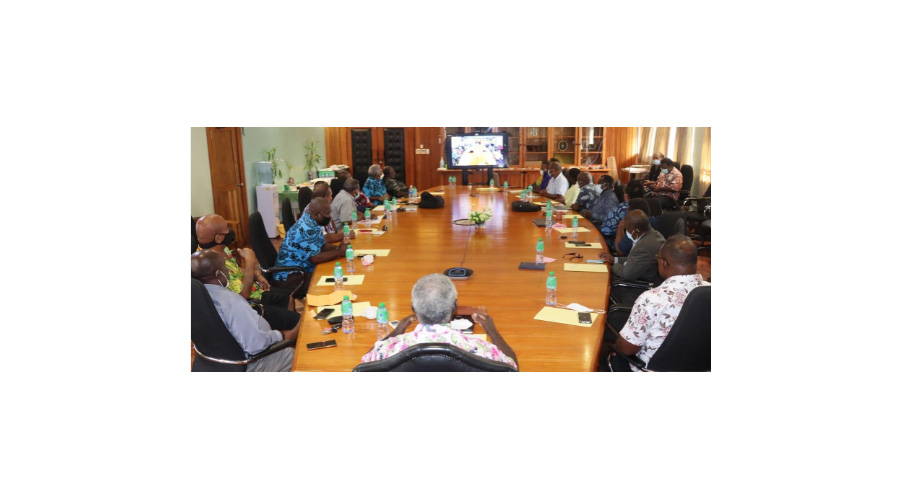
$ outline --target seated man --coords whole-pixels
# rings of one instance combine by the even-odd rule
[[[551,179],[551,177],[548,171],[550,161],[545,159],[541,161],[540,168],[542,175],[541,180],[536,182],[532,183],[533,189],[536,192],[545,189],[549,183]]]
[[[392,197],[399,198],[403,198],[408,196],[408,189],[406,185],[396,179],[396,173],[394,168],[390,166],[386,166],[383,171],[383,183],[388,194]]]
[[[596,188],[600,196],[594,208],[594,218],[597,222],[597,225],[601,225],[610,212],[614,211],[619,203],[614,191],[614,179],[609,175],[604,175],[599,178],[599,183]]]
[[[644,196],[644,192],[641,181],[637,180],[632,180],[627,185],[624,191],[624,201],[618,204],[614,210],[608,213],[600,228],[600,232],[604,237],[608,247],[613,248],[616,235],[620,222],[624,219],[625,215],[628,210],[628,202],[632,199],[641,198]]]
[[[368,174],[369,176],[364,185],[363,191],[368,198],[370,202],[377,206],[382,204],[387,193],[383,182],[381,181],[382,173],[381,166],[374,164],[369,167]]]
[[[342,169],[335,172],[335,177],[331,180],[330,184],[333,198],[336,198],[339,192],[343,189],[344,183],[353,177],[347,169]]]
[[[600,194],[593,183],[592,176],[587,172],[581,172],[577,178],[577,184],[579,188],[579,193],[576,198],[576,200],[571,206],[572,209],[593,222],[594,214],[594,208],[597,204]]]
[[[412,307],[414,314],[403,319],[394,331],[384,339],[376,342],[372,350],[363,356],[362,363],[384,359],[397,354],[406,348],[421,343],[444,343],[453,345],[477,356],[505,363],[517,368],[517,357],[497,331],[492,319],[488,316],[478,313],[472,315],[475,322],[484,328],[491,342],[487,342],[476,337],[450,328],[449,324],[457,308],[457,292],[450,278],[440,274],[430,274],[419,279],[412,289]],[[404,333],[415,317],[419,323],[412,332]]]
[[[613,252],[620,256],[628,256],[633,245],[633,241],[625,236],[625,223],[624,218],[619,224],[616,234],[613,248]],[[628,201],[628,206],[627,211],[639,210],[649,217],[651,228],[656,229],[658,217],[650,215],[651,208],[645,198],[635,198]]]
[[[335,197],[331,206],[331,217],[336,227],[341,226],[345,223],[350,223],[353,212],[357,210],[355,199],[356,195],[359,190],[359,182],[354,179],[348,179],[344,184],[341,192]]]
[[[683,183],[683,177],[680,171],[675,166],[675,162],[665,157],[661,162],[661,168],[659,177],[655,183],[651,182],[646,183],[647,187],[651,192],[650,196],[659,197],[664,209],[669,209],[676,208],[680,190]]]
[[[648,217],[638,209],[627,213],[624,220],[626,236],[634,242],[633,247],[627,257],[614,257],[609,253],[600,253],[599,258],[612,265],[611,271],[615,277],[627,280],[651,281],[656,283],[660,282],[655,257],[665,240],[661,233],[651,228]]]
[[[281,245],[276,262],[276,266],[298,266],[307,272],[312,273],[318,263],[326,262],[344,257],[347,248],[343,243],[336,248],[326,243],[322,229],[331,219],[331,204],[324,198],[319,197],[312,200],[309,205],[310,209],[288,231]]]
[[[649,181],[655,182],[658,178],[660,171],[661,162],[665,157],[664,153],[658,152],[653,154],[652,159],[651,166],[646,180]]]
[[[241,296],[245,300],[257,300],[263,304],[264,319],[277,330],[290,329],[299,324],[300,314],[296,312],[295,302],[289,294],[272,291],[269,283],[260,271],[259,264],[252,249],[237,249],[237,253],[241,260],[240,266],[232,252],[228,247],[235,239],[234,231],[229,229],[224,219],[215,213],[199,218],[196,229],[199,249],[208,249],[223,257],[227,271],[227,288]],[[302,283],[301,279],[282,282],[289,288],[299,287]],[[286,277],[290,273],[281,273]],[[297,272],[291,276],[300,276]]]
[[[201,250],[191,255],[191,276],[204,284],[225,326],[241,347],[247,357],[252,356],[262,351],[271,345],[284,339],[291,340],[297,339],[300,325],[299,321],[291,328],[277,331],[271,327],[268,322],[251,308],[244,298],[228,289],[228,272],[224,257],[214,250]],[[290,371],[293,361],[294,349],[289,347],[265,357],[247,364],[247,371]]]
[[[339,243],[343,241],[343,231],[337,231],[333,217],[323,228],[326,243]],[[323,198],[331,202],[332,198],[329,184],[323,181],[317,181],[314,186],[312,192],[312,199]],[[309,214],[310,205],[308,204],[304,209],[303,214]],[[350,235],[350,239],[355,239],[355,232],[351,228]]]
[[[573,167],[566,172],[567,181],[570,186],[566,192],[564,199],[564,203],[567,208],[571,208],[574,203],[575,203],[580,192],[580,187],[578,184],[578,178],[581,173],[580,169]]]
[[[537,190],[537,194],[555,202],[562,203],[564,202],[566,192],[568,189],[568,182],[562,174],[562,170],[561,165],[557,162],[551,161],[548,170],[551,178],[545,189]]]
[[[690,239],[682,235],[672,235],[661,248],[657,259],[658,265],[658,272],[665,280],[661,285],[641,294],[635,302],[627,322],[620,332],[620,337],[615,340],[615,347],[622,353],[629,356],[635,355],[647,364],[662,344],[678,317],[687,295],[696,287],[709,285],[697,271],[697,248]],[[629,367],[634,371],[641,371],[613,353],[611,363],[616,370],[627,371]]]

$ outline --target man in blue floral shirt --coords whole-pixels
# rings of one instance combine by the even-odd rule
[[[336,249],[326,243],[322,228],[331,221],[331,209],[330,202],[325,198],[314,198],[309,205],[309,209],[287,233],[279,251],[275,266],[300,266],[304,272],[313,272],[317,264],[341,258],[345,255],[346,247],[343,243]],[[275,277],[279,279],[288,273],[276,273]]]
[[[363,187],[363,193],[368,197],[369,201],[376,205],[381,205],[386,195],[386,189],[381,179],[382,175],[382,171],[379,165],[373,163],[368,170],[369,177],[366,181]]]
[[[623,220],[628,210],[628,203],[631,199],[642,198],[644,194],[644,189],[640,180],[631,180],[626,187],[624,194],[625,200],[621,203],[613,210],[608,213],[601,226],[600,231],[604,237],[609,248],[613,248],[616,235],[620,222]]]

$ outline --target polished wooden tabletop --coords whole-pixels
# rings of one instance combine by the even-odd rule
[[[478,197],[471,197],[467,186],[439,186],[428,191],[444,190],[445,207],[398,213],[389,221],[382,222],[389,227],[384,235],[359,234],[352,244],[358,254],[370,249],[391,249],[389,256],[375,258],[373,265],[364,268],[357,258],[355,274],[365,275],[363,285],[345,287],[357,295],[357,302],[368,301],[374,306],[384,301],[391,320],[399,320],[411,313],[411,288],[420,277],[461,265],[474,270],[474,275],[467,281],[454,281],[460,306],[483,306],[494,321],[499,332],[517,355],[520,371],[593,371],[596,365],[606,316],[601,313],[590,328],[533,320],[544,305],[547,273],[554,270],[558,283],[558,305],[576,302],[594,309],[606,309],[609,295],[609,273],[564,272],[563,254],[577,251],[567,248],[555,229],[548,239],[546,229],[535,226],[532,219],[544,217],[542,212],[511,212],[510,204],[519,197],[513,194],[476,192]],[[314,319],[315,309],[309,306],[304,312],[293,367],[293,371],[351,371],[376,342],[376,321],[361,316],[355,317],[355,334],[349,335],[340,332],[322,335],[327,322]],[[482,229],[451,224],[453,220],[466,218],[474,205],[480,210],[491,206],[493,216]],[[558,259],[541,271],[518,270],[519,262],[534,262],[538,237],[545,239],[545,256]],[[328,294],[334,286],[316,286],[321,276],[331,276],[334,266],[334,261],[317,265],[308,294]],[[582,219],[580,226],[590,230],[579,234],[579,240],[603,244],[603,238],[590,222]],[[305,344],[333,339],[337,341],[337,348],[308,351]],[[603,249],[580,249],[579,253],[593,260],[607,246]],[[474,333],[484,333],[477,324]]]

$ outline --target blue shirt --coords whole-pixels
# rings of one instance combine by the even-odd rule
[[[543,174],[542,181],[539,188],[540,190],[546,189],[547,186],[552,178],[548,171],[544,171]]]
[[[586,184],[581,188],[575,202],[580,205],[581,212],[586,210],[592,214],[594,213],[595,204],[597,205],[600,197],[600,193],[598,193],[593,184]],[[593,222],[593,216],[591,218]]]
[[[616,210],[619,203],[618,199],[615,194],[613,189],[607,189],[600,194],[599,200],[595,206],[593,211],[594,213],[594,220],[600,222],[605,221],[609,213]]]
[[[277,266],[299,266],[304,272],[313,272],[316,265],[310,262],[310,258],[319,254],[326,243],[322,229],[309,213],[304,213],[302,217],[289,229],[281,245],[275,264]],[[274,274],[276,279],[283,279],[290,273],[283,272]]]
[[[604,221],[601,228],[601,233],[605,235],[615,235],[619,224],[626,214],[628,207],[628,202],[621,202],[614,210],[609,212]]]
[[[386,189],[383,183],[380,179],[376,179],[369,177],[365,183],[362,191],[370,198],[373,196],[377,196],[382,197],[386,195]],[[370,200],[370,202],[376,205],[382,204],[382,202],[377,200]]]

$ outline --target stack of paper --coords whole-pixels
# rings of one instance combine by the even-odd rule
[[[558,323],[572,326],[587,327],[591,327],[599,314],[595,313],[591,313],[591,324],[583,324],[578,321],[578,312],[573,310],[544,306],[534,318],[534,319],[542,321]]]

